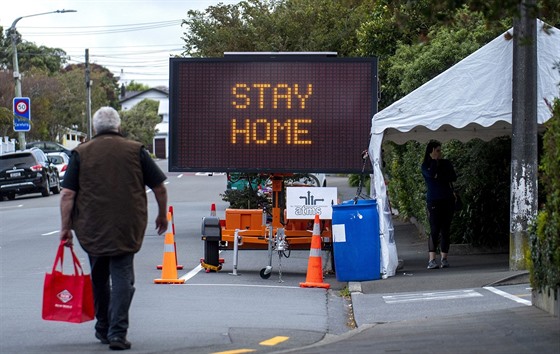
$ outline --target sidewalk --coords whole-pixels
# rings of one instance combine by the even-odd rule
[[[529,283],[528,271],[509,271],[509,255],[505,253],[483,253],[460,254],[462,250],[459,245],[451,245],[448,258],[451,268],[430,270],[427,269],[428,259],[427,240],[421,239],[416,228],[413,224],[393,219],[398,258],[403,261],[403,268],[398,270],[396,275],[380,281],[367,281],[356,284],[351,283],[351,287],[359,287],[358,291],[366,294],[400,292],[410,292],[428,290],[458,289],[483,287],[491,284],[507,282],[511,284]]]
[[[385,352],[398,348],[400,352],[411,353],[453,352],[460,353],[490,352],[497,353],[560,353],[560,320],[533,306],[522,306],[509,309],[484,311],[458,314],[435,318],[427,318],[381,323],[376,318],[374,303],[378,303],[380,294],[459,289],[477,289],[487,286],[522,284],[529,284],[528,271],[509,271],[509,254],[472,254],[454,255],[452,246],[449,254],[450,268],[431,270],[427,270],[427,241],[420,239],[415,226],[409,223],[394,220],[396,245],[399,259],[403,259],[404,265],[394,277],[382,280],[349,283],[354,314],[358,327],[352,341],[368,340],[376,352]]]
[[[354,318],[358,328],[339,336],[327,336],[323,341],[297,351],[301,354],[350,352],[356,354],[396,352],[405,353],[437,353],[441,352],[464,353],[560,353],[560,319],[536,307],[523,305],[500,310],[485,310],[483,305],[475,312],[462,312],[427,318],[418,318],[412,312],[409,319],[383,322],[379,320],[379,294],[406,293],[467,289],[480,289],[486,286],[498,287],[502,285],[529,284],[528,271],[509,271],[509,255],[505,253],[465,253],[463,247],[452,245],[449,254],[450,268],[431,270],[426,269],[428,263],[427,240],[420,238],[415,225],[393,218],[398,258],[403,261],[403,266],[395,276],[382,280],[347,283],[351,293]],[[329,177],[329,185],[338,187],[343,201],[354,197],[355,189],[348,187],[345,179]],[[436,302],[425,306],[437,306]]]

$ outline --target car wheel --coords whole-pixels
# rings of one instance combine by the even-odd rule
[[[11,192],[13,193],[8,193],[7,196],[8,200],[15,200],[16,196],[15,192]]]
[[[60,194],[61,189],[60,185],[60,181],[57,177],[56,181],[56,185],[55,186],[51,188],[51,190],[53,193],[54,194]]]
[[[41,192],[42,196],[44,197],[48,197],[50,194],[50,187],[48,179],[46,181],[46,186],[44,186]]]

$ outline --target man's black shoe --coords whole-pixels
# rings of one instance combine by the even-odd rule
[[[123,337],[114,337],[109,340],[109,348],[112,350],[126,350],[131,348],[131,343],[128,341]]]
[[[103,334],[99,332],[97,332],[96,331],[95,336],[102,344],[109,344],[109,341],[106,334]]]

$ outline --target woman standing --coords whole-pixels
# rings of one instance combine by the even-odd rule
[[[426,182],[427,188],[427,204],[430,227],[431,230],[428,244],[429,252],[429,258],[428,269],[445,268],[449,267],[449,263],[447,257],[450,244],[450,233],[451,223],[454,212],[454,207],[455,199],[453,191],[452,182],[456,181],[457,177],[453,167],[450,161],[446,159],[442,159],[441,143],[437,141],[430,141],[427,146],[423,162],[421,167],[423,176]],[[439,245],[441,256],[441,262],[439,266],[436,260],[436,253]]]

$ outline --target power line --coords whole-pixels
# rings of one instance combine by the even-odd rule
[[[41,29],[40,32],[26,32],[26,36],[42,37],[51,36],[83,36],[122,33],[141,31],[162,28],[176,26],[181,24],[183,20],[171,20],[167,21],[124,25],[104,26],[99,26],[67,27],[19,27],[20,30],[28,28]],[[107,28],[109,29],[93,30],[86,30],[89,28]],[[67,29],[82,29],[77,31],[70,31]],[[58,29],[58,31],[48,31],[48,29]]]
[[[179,22],[183,21],[180,19],[176,19],[174,20],[169,20],[154,22],[139,23],[125,24],[114,25],[94,26],[50,26],[44,27],[46,26],[26,26],[22,27],[20,26],[17,28],[26,28],[43,29],[47,28],[58,29],[76,29],[99,28],[122,27],[144,26],[145,25],[158,25]]]

